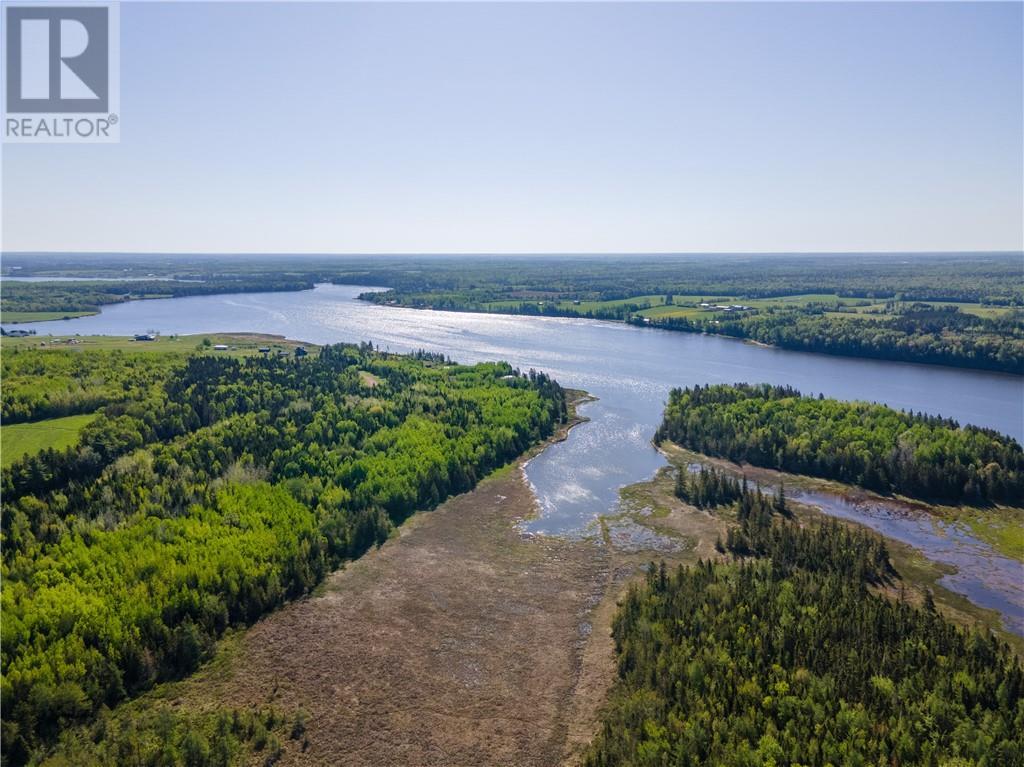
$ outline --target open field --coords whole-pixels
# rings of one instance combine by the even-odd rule
[[[673,295],[671,303],[666,303],[666,294],[650,294],[605,301],[583,301],[560,300],[556,297],[535,296],[491,301],[483,304],[484,310],[497,312],[517,309],[523,303],[533,302],[551,304],[561,311],[586,314],[633,305],[640,307],[636,314],[654,319],[680,318],[695,319],[700,318],[709,319],[717,317],[724,312],[700,307],[699,303],[724,304],[739,304],[763,311],[771,309],[804,308],[811,304],[822,304],[834,310],[826,312],[831,316],[872,320],[890,318],[897,315],[887,309],[887,302],[865,298],[843,297],[836,294],[811,293],[762,298],[744,298],[740,296],[702,295]],[[937,308],[956,306],[962,312],[986,318],[998,318],[1012,311],[1011,307],[985,305],[978,303],[938,301],[928,301]]]
[[[7,311],[0,314],[0,322],[15,324],[70,319],[97,314],[99,312],[91,311],[72,311],[68,312],[54,311],[35,312],[33,311]]]
[[[74,445],[81,430],[95,418],[95,414],[84,414],[44,420],[31,423],[10,424],[0,427],[0,465],[7,466],[23,455],[32,454],[48,448],[61,449]]]
[[[214,333],[216,334],[159,336],[153,341],[137,341],[130,337],[104,336],[50,336],[4,337],[0,341],[0,348],[7,351],[23,348],[47,348],[67,350],[118,350],[128,352],[151,352],[174,353],[185,355],[197,352],[235,356],[257,355],[260,347],[269,347],[272,353],[283,351],[292,352],[297,346],[303,346],[311,352],[320,347],[313,344],[287,339],[282,336],[250,333]],[[229,349],[221,351],[212,349],[216,345],[227,345]]]

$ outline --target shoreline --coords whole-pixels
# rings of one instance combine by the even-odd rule
[[[939,368],[951,370],[962,370],[1011,376],[1016,379],[1024,378],[1024,371],[1001,370],[982,367],[957,365],[913,359],[892,359],[887,357],[845,354],[840,352],[819,351],[801,348],[795,348],[772,344],[750,338],[713,332],[705,329],[692,331],[669,327],[652,322],[648,323],[636,323],[621,319],[598,318],[570,312],[554,314],[535,314],[497,310],[485,310],[457,307],[436,308],[432,306],[415,306],[398,303],[380,303],[357,296],[356,300],[362,301],[386,308],[407,309],[419,311],[444,312],[521,317],[536,319],[555,319],[586,320],[604,324],[622,325],[646,329],[730,339],[762,348],[827,357],[873,361],[883,363],[920,365],[932,368]]]

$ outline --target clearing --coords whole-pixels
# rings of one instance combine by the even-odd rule
[[[0,465],[8,466],[24,455],[36,453],[48,448],[53,448],[59,450],[75,444],[82,429],[96,418],[96,414],[85,414],[49,419],[28,423],[11,424],[0,427]]]

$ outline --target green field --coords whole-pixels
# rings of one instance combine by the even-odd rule
[[[108,336],[53,336],[3,337],[0,341],[0,347],[5,351],[32,348],[41,348],[77,351],[94,350],[118,350],[128,352],[154,352],[188,354],[199,351],[215,355],[244,356],[258,353],[258,348],[270,348],[272,353],[283,351],[290,352],[298,346],[303,346],[312,353],[318,346],[287,339],[280,336],[256,334],[234,334],[216,333],[184,336],[160,336],[154,341],[136,341],[130,337]],[[229,349],[221,351],[212,349],[216,345],[227,345]],[[209,344],[204,343],[208,338]]]
[[[654,319],[680,318],[695,319],[712,319],[723,313],[698,306],[703,302],[714,304],[740,304],[762,311],[771,309],[802,308],[812,304],[823,304],[836,310],[827,312],[830,316],[871,320],[886,319],[895,316],[886,302],[872,299],[847,297],[824,293],[809,293],[763,298],[743,298],[739,296],[687,295],[673,295],[671,303],[666,303],[666,294],[649,294],[605,301],[581,301],[528,298],[509,299],[486,302],[481,306],[484,310],[498,312],[517,309],[523,304],[534,303],[555,306],[559,311],[585,314],[632,305],[638,306],[637,315]],[[989,306],[978,303],[930,301],[937,308],[955,306],[962,312],[986,318],[996,318],[1011,311],[1011,307]]]
[[[70,311],[62,312],[58,311],[50,312],[16,311],[7,311],[0,314],[0,321],[13,324],[72,319],[79,317],[93,315],[99,313],[94,311]]]
[[[0,427],[0,464],[7,466],[24,455],[36,453],[47,448],[62,449],[76,443],[81,430],[96,418],[96,414],[85,414],[49,419],[32,423],[11,424]]]

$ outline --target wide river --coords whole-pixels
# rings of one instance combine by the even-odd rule
[[[357,301],[356,295],[375,288],[322,285],[311,291],[222,295],[132,302],[106,307],[100,315],[31,325],[38,333],[130,335],[154,330],[164,335],[238,331],[277,334],[314,343],[370,341],[394,353],[422,349],[442,353],[460,362],[506,360],[521,369],[542,369],[567,386],[586,390],[599,399],[582,409],[591,420],[528,464],[527,473],[543,512],[527,529],[547,533],[576,533],[586,530],[596,516],[617,508],[619,487],[650,477],[665,461],[650,444],[670,388],[705,383],[762,382],[791,385],[806,393],[880,402],[898,408],[938,414],[1024,438],[1024,379],[1010,375],[793,352],[744,343],[733,339],[640,328],[621,324],[577,319],[539,318],[401,309]],[[1024,567],[997,554],[956,525],[924,524],[921,519],[862,509],[846,509],[841,513],[920,549],[929,557],[960,569],[943,583],[981,605],[1000,610],[1008,627],[1024,635]]]

